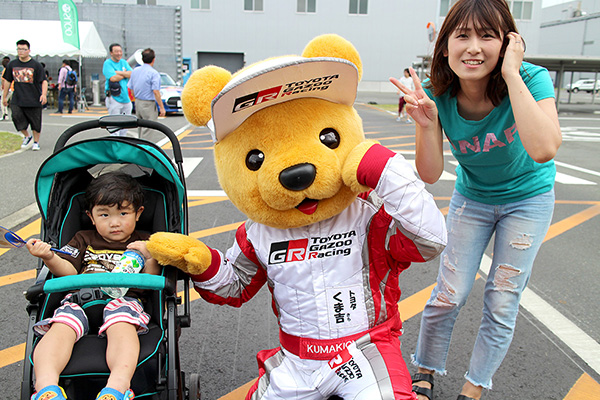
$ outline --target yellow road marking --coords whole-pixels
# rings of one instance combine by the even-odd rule
[[[398,303],[398,307],[400,312],[402,321],[405,321],[422,312],[428,299],[430,298],[432,291],[436,284],[433,284],[403,300]],[[481,278],[481,274],[476,274],[476,280]]]
[[[198,133],[194,133],[187,135],[191,137],[198,136],[210,136],[210,132],[196,132]]]
[[[600,214],[600,202],[581,202],[557,201],[557,203],[570,204],[594,204],[593,206],[556,223],[550,227],[549,232],[544,241],[549,240],[582,223]],[[404,321],[409,319],[422,312],[435,283],[399,302],[398,306]],[[577,382],[564,400],[574,400],[583,399],[600,400],[600,396],[590,397],[587,393],[600,393],[600,386],[585,373]],[[0,368],[23,360],[25,352],[25,343],[23,343],[0,351]],[[190,236],[197,239],[237,229],[244,221],[198,231],[190,233]],[[28,279],[35,278],[35,269],[15,274],[0,277],[0,286]],[[252,380],[219,399],[220,400],[232,400],[243,397],[256,380]],[[39,233],[40,229],[40,219],[29,224],[16,233],[24,239]],[[198,300],[201,296],[194,290],[190,291],[190,301]],[[440,209],[444,215],[448,213],[448,206]],[[436,197],[436,200],[448,200],[450,197]],[[24,278],[28,273],[31,278]],[[481,278],[478,273],[476,279]],[[180,297],[184,292],[179,292]]]
[[[568,393],[564,400],[600,400],[600,384],[597,382],[586,373],[584,373],[578,380]]]
[[[402,321],[405,321],[422,312],[428,299],[429,299],[432,291],[436,284],[433,284],[403,300],[398,303],[398,307],[400,312]]]
[[[378,138],[379,141],[390,140],[396,139],[413,138],[416,136],[412,135],[404,135],[402,136],[386,137]]]
[[[218,400],[231,400],[242,399],[244,398],[251,387],[256,381],[258,379],[254,379],[239,387],[233,391],[219,398]]]
[[[25,343],[23,343],[6,349],[0,350],[0,369],[8,365],[22,361],[24,359],[25,351]]]
[[[187,141],[184,143],[182,143],[186,145],[186,149],[188,148],[187,145],[192,144],[210,143],[213,143],[213,140],[211,139],[207,139],[209,140],[203,140]]]
[[[8,275],[0,277],[0,287],[3,286],[35,278],[36,276],[36,269],[26,271]]]
[[[587,202],[577,201],[559,201],[555,203],[570,204],[595,204],[591,207],[551,225],[544,242],[551,239],[600,214],[600,203],[592,201]],[[564,400],[600,400],[600,385],[585,372],[570,390]],[[435,283],[401,301],[398,306],[404,321],[409,319],[421,313],[435,285]],[[23,360],[25,352],[25,342],[0,351],[0,368]],[[237,229],[243,221],[218,227],[192,232],[190,236],[196,238],[201,238]],[[35,269],[0,277],[0,286],[35,278]],[[255,378],[217,400],[232,400],[244,397],[256,380]],[[21,238],[25,239],[40,233],[40,219],[38,219],[16,232]],[[190,201],[188,206],[197,206],[227,200],[227,197],[211,197]],[[190,302],[201,298],[193,289],[190,293]],[[179,138],[183,138],[191,133],[193,128],[184,132]],[[440,209],[444,215],[448,213],[448,207]],[[396,145],[396,147],[414,145],[414,143]],[[0,249],[1,255],[10,249]],[[450,198],[441,197],[436,200],[446,200]],[[162,148],[170,148],[170,142]],[[211,147],[199,149],[213,149]],[[476,279],[480,278],[479,273]]]
[[[593,204],[593,206],[580,212],[555,223],[550,227],[547,235],[544,241],[547,241],[600,214],[600,203],[593,201],[557,201],[558,204]],[[238,228],[244,221],[234,223],[230,224],[198,231],[190,233],[190,236],[197,239],[234,230]],[[23,272],[0,277],[0,286],[2,286],[33,278],[35,277],[35,269]],[[16,232],[20,236],[25,239],[38,234],[40,230],[40,218]],[[216,197],[206,198],[198,197],[189,202],[190,206],[198,205],[227,200],[227,197]],[[448,213],[448,207],[444,207],[439,210],[445,215]],[[436,197],[435,200],[449,200],[449,197]],[[0,255],[1,255],[11,249],[0,249]]]
[[[594,217],[600,214],[600,204],[591,207],[555,223],[549,229],[544,241],[550,240],[551,239]]]
[[[371,109],[386,113],[388,113],[389,112],[379,107],[374,106],[374,105],[362,103],[361,105]]]
[[[39,218],[17,231],[15,233],[25,241],[32,236],[37,235],[40,233],[41,218]],[[0,256],[7,252],[10,248],[5,249],[0,249]]]
[[[216,227],[198,231],[190,233],[189,236],[197,239],[226,232],[236,230],[244,221],[234,223],[230,224]]]
[[[192,132],[194,131],[194,128],[192,128],[183,132],[183,133],[178,136],[178,140],[180,141]],[[170,141],[169,141],[163,145],[162,148],[164,149],[168,149],[172,148],[172,145]]]
[[[401,144],[389,145],[385,146],[391,149],[391,148],[404,147],[414,146],[417,145],[413,142],[414,143],[407,143]]]
[[[189,147],[184,143],[183,145],[182,143],[182,148],[186,150],[213,150],[213,146],[207,147]]]
[[[202,197],[198,197],[188,198],[188,206],[190,207],[204,205],[222,201],[229,200],[227,196],[211,197]]]

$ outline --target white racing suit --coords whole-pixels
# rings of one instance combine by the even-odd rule
[[[235,243],[225,255],[211,248],[212,264],[203,274],[192,276],[196,289],[204,299],[212,303],[239,306],[256,294],[266,281],[272,293],[274,310],[279,322],[281,347],[259,352],[258,357],[260,377],[248,394],[247,399],[322,399],[335,394],[345,399],[417,399],[411,389],[411,380],[400,350],[401,321],[397,304],[400,298],[398,275],[414,261],[421,262],[435,258],[446,245],[446,229],[444,219],[433,199],[404,158],[380,145],[375,145],[364,155],[357,172],[358,181],[375,189],[358,197],[347,209],[332,218],[307,226],[291,229],[278,229],[248,221],[237,230]]]

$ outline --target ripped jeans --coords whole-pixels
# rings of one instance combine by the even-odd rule
[[[414,365],[444,374],[448,351],[455,321],[473,286],[483,254],[494,232],[493,259],[485,286],[483,315],[465,378],[475,385],[491,389],[493,376],[504,358],[512,341],[521,295],[528,282],[535,258],[549,228],[554,208],[554,190],[521,201],[500,205],[488,205],[468,199],[455,190],[452,197],[447,218],[448,244],[441,256],[437,282],[423,312],[416,352],[411,356]]]

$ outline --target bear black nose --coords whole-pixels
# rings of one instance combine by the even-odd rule
[[[304,163],[285,168],[279,175],[279,182],[286,188],[293,191],[300,191],[306,189],[314,182],[316,175],[316,167],[312,164],[308,163]]]

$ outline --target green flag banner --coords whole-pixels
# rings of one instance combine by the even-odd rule
[[[78,14],[76,6],[72,0],[58,0],[58,5],[62,31],[63,39],[64,42],[70,44],[79,49],[80,49],[80,44],[78,28]]]

